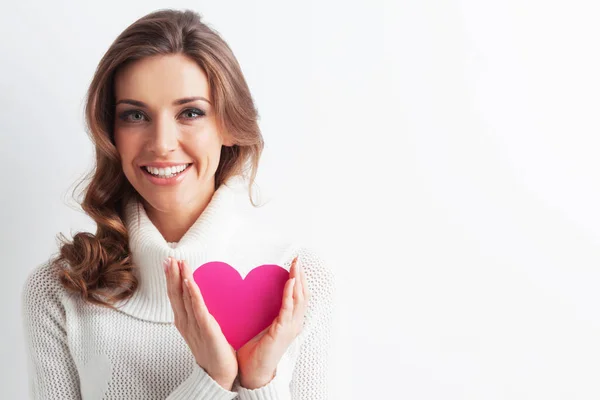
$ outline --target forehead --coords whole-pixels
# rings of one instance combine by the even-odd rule
[[[193,59],[180,54],[171,54],[148,57],[135,61],[120,68],[115,75],[114,86],[116,100],[127,98],[147,102],[154,104],[170,103],[175,99],[194,96],[202,96],[210,100],[208,82],[205,72]]]

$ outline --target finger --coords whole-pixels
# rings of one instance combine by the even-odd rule
[[[195,324],[196,324],[196,320],[192,305],[191,300],[189,285],[189,281],[187,278],[183,278],[183,298],[185,310],[189,322],[192,323],[191,320]]]
[[[302,318],[304,310],[305,304],[303,293],[302,284],[299,271],[297,272],[298,278],[296,278],[293,293],[293,302],[294,306],[293,311],[293,319],[298,320]]]
[[[174,297],[172,286],[172,279],[173,281],[171,270],[171,259],[169,256],[164,262],[165,272],[165,276],[167,288],[167,292],[169,299],[173,305],[174,298],[173,300],[173,296]]]
[[[284,292],[279,318],[281,323],[288,323],[292,320],[294,307],[294,301],[293,296],[294,284],[297,279],[293,278],[287,281]]]
[[[301,264],[299,264],[300,268],[300,274],[303,292],[303,296],[305,301],[308,302],[310,295],[308,288],[308,284],[305,273],[304,269]]]
[[[175,315],[183,324],[187,323],[187,318],[185,312],[185,308],[182,297],[182,288],[177,266],[177,261],[173,257],[169,257],[170,262],[168,268],[168,292],[171,303]]]
[[[296,262],[295,281],[294,289],[293,291],[294,307],[301,305],[304,299],[303,295],[302,282],[298,265]]]
[[[297,278],[297,255],[292,261],[290,269],[290,278]]]
[[[189,272],[189,267],[186,261],[182,261],[182,266],[184,273],[190,285],[188,286],[190,294],[191,301],[193,313],[198,322],[203,322],[207,320],[207,311],[202,294],[198,286]]]
[[[195,315],[194,315],[190,297],[189,282],[187,279],[184,279],[183,284],[184,289],[183,290],[183,295],[182,295],[184,303],[185,310],[187,314],[189,319],[195,319]]]
[[[168,257],[171,261],[169,272],[170,277],[172,278],[171,281],[173,293],[177,298],[181,299],[183,286],[181,284],[181,278],[178,265],[178,260],[173,257]],[[183,307],[183,302],[178,303]]]
[[[290,274],[289,278],[296,278],[296,282],[300,280],[300,277],[298,268],[298,264],[297,260],[298,256],[296,256],[292,261],[290,269]],[[296,293],[296,289],[294,286],[293,295],[295,302],[296,300],[297,295]]]
[[[179,265],[181,271],[182,279],[188,279],[189,282],[193,281],[193,276],[189,267],[189,265],[185,260],[181,260]]]

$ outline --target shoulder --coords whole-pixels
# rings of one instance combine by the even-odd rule
[[[337,280],[331,263],[327,257],[319,250],[312,246],[301,244],[295,244],[291,253],[290,265],[294,257],[298,256],[298,262],[302,269],[304,270],[308,285],[310,290],[314,292],[320,292],[321,295],[329,297],[333,293]]]
[[[62,297],[66,292],[59,279],[58,272],[58,268],[49,260],[41,264],[37,265],[34,269],[29,272],[21,288],[21,299],[23,307],[27,310],[39,308],[44,308],[61,302]]]

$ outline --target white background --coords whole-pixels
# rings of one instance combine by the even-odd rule
[[[315,0],[291,3],[278,1],[156,1],[44,2],[18,1],[3,5],[0,15],[0,131],[2,284],[1,288],[0,399],[24,399],[27,395],[26,367],[20,322],[20,290],[26,274],[56,251],[55,234],[95,229],[70,198],[74,183],[92,166],[93,150],[82,125],[84,96],[98,61],[117,35],[134,20],[158,8],[194,8],[223,35],[238,57],[259,109],[266,146],[258,183],[273,195],[271,218],[297,224],[298,234],[325,253],[338,278],[339,292],[332,388],[337,399],[600,399],[600,290],[600,199],[599,116],[600,98],[599,11],[595,1],[456,1],[336,2]]]

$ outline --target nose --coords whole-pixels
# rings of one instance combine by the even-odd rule
[[[179,132],[176,121],[173,120],[167,116],[155,118],[155,123],[150,134],[147,144],[147,150],[155,156],[160,157],[166,156],[177,148],[179,139]]]

